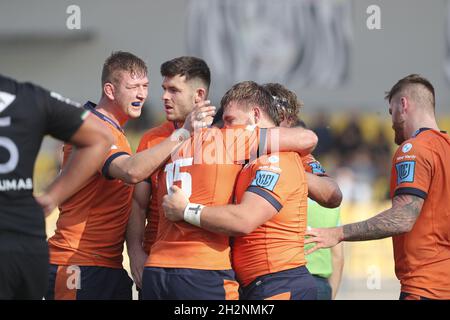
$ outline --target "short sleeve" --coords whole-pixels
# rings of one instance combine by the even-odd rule
[[[108,127],[111,131],[114,137],[114,142],[111,147],[104,163],[102,167],[102,175],[111,180],[115,179],[108,174],[110,164],[117,158],[121,156],[126,155],[131,156],[131,149],[127,140],[125,136],[121,132],[117,130],[112,126],[108,125]]]
[[[399,147],[393,159],[391,174],[391,197],[402,194],[411,194],[426,199],[431,182],[433,166],[432,154],[428,148],[422,143],[418,141],[410,140]]]
[[[294,170],[296,170],[298,166],[293,159],[283,154],[277,155],[273,154],[258,158],[254,165],[253,163],[252,173],[253,171],[252,181],[246,191],[254,193],[262,197],[267,201],[279,212],[283,207],[283,206],[291,192],[296,188],[296,184],[300,182],[296,178]],[[280,165],[280,156],[285,158]]]
[[[77,103],[71,101],[54,92],[50,92],[35,85],[34,89],[36,96],[36,100],[41,102],[47,119],[45,132],[56,138],[68,142],[72,136],[81,126],[84,120],[89,114],[90,112],[84,109]],[[25,84],[25,86],[34,86],[31,84]]]
[[[307,172],[320,176],[326,176],[326,172],[321,163],[313,157],[311,153],[307,155],[302,157],[302,163],[305,170],[305,172]]]

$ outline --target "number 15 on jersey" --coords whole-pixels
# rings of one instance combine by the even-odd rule
[[[166,180],[167,192],[170,196],[171,194],[170,188],[175,182],[180,181],[181,183],[181,189],[189,199],[192,193],[192,178],[189,172],[180,172],[181,167],[191,166],[193,162],[193,158],[188,158],[178,159],[173,162],[166,165],[164,171],[166,175]]]

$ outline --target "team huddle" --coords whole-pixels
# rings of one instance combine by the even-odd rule
[[[0,75],[0,129],[1,145],[10,146],[3,141],[13,141],[16,147],[7,148],[10,155],[0,157],[0,179],[20,181],[31,177],[35,159],[44,135],[49,134],[65,141],[62,171],[43,194],[34,199],[31,188],[0,190],[0,232],[0,299],[132,299],[132,285],[136,284],[140,299],[207,300],[313,300],[318,298],[318,285],[307,266],[307,255],[318,249],[333,247],[342,241],[360,241],[393,237],[396,272],[402,286],[400,299],[450,299],[450,209],[445,203],[450,197],[450,173],[445,165],[450,158],[450,136],[439,130],[434,117],[434,88],[427,80],[417,75],[411,75],[400,80],[387,94],[398,150],[393,159],[391,178],[392,207],[366,221],[332,228],[307,228],[308,197],[324,207],[338,208],[343,198],[339,187],[311,154],[319,141],[315,133],[305,127],[299,114],[302,104],[295,93],[281,84],[244,81],[233,85],[222,97],[219,108],[210,105],[208,98],[211,75],[206,62],[199,58],[182,56],[163,63],[161,69],[164,108],[167,121],[143,134],[136,154],[132,152],[123,128],[128,120],[138,118],[148,94],[147,65],[132,53],[118,51],[106,59],[102,73],[102,95],[98,104],[89,101],[82,107],[76,107],[59,96],[30,84],[22,84]],[[52,212],[56,205],[60,211],[54,236],[45,241],[44,215]],[[122,253],[126,242],[133,281],[122,266]],[[307,243],[315,243],[314,247],[305,251]],[[35,109],[31,118],[25,108]]]

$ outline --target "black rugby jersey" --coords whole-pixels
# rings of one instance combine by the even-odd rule
[[[48,91],[31,83],[20,83],[12,79],[0,75],[0,233],[18,233],[33,236],[45,237],[45,225],[43,211],[33,197],[33,172],[36,159],[44,136],[48,134],[60,140],[67,141],[78,129],[82,123],[87,111],[76,104],[56,93]]]

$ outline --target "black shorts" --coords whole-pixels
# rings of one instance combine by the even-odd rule
[[[9,234],[5,232],[0,232],[0,300],[22,299],[27,299],[42,300],[47,289],[49,261],[47,244],[44,238],[14,234]]]

